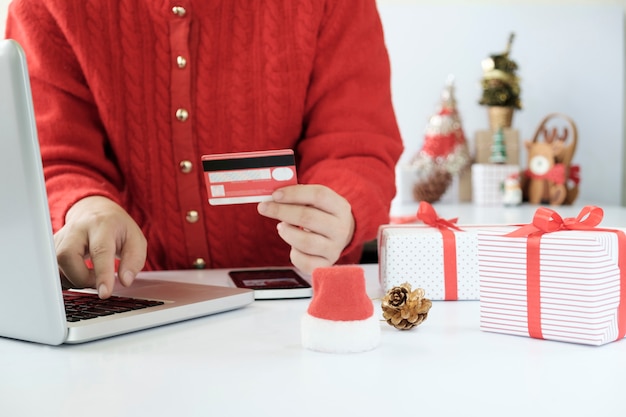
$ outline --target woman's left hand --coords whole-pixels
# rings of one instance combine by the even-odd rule
[[[291,246],[290,258],[292,263],[303,272],[309,274],[316,268],[330,266],[336,263],[345,247],[351,242],[354,233],[355,223],[349,202],[344,198],[326,186],[320,185],[293,185],[276,190],[272,195],[273,200],[259,203],[257,210],[261,215],[278,220],[277,230],[281,238]]]

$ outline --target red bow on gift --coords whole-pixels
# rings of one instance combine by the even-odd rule
[[[439,217],[432,205],[427,202],[421,201],[416,215],[399,218],[395,218],[394,224],[401,224],[412,223],[420,219],[426,225],[437,228],[441,232],[443,241],[444,282],[445,289],[444,300],[458,300],[457,264],[456,251],[456,240],[453,230],[462,231],[456,224],[457,220],[456,218],[448,220]]]
[[[559,231],[575,230],[582,231],[603,231],[615,233],[618,238],[618,265],[620,272],[620,301],[618,309],[618,336],[616,340],[623,338],[626,334],[626,234],[620,230],[601,228],[597,228],[603,217],[603,210],[596,206],[585,206],[575,218],[563,218],[554,210],[544,207],[538,208],[531,223],[505,235],[509,237],[527,237],[527,294],[528,328],[530,337],[543,339],[541,324],[540,258],[540,241],[543,234]]]
[[[453,229],[459,231],[463,231],[455,224],[458,220],[458,218],[448,220],[438,217],[438,216],[432,205],[426,202],[422,201],[419,206],[417,214],[417,219],[421,220],[424,224],[441,229]]]
[[[563,219],[557,212],[549,208],[543,207],[537,208],[531,224],[525,225],[519,229],[508,234],[506,236],[517,237],[526,237],[533,233],[541,232],[541,234],[553,232],[561,230],[587,230],[594,229],[601,221],[603,217],[603,209],[596,206],[585,206],[575,218],[567,218]]]
[[[421,201],[417,213],[414,215],[393,218],[391,224],[403,224],[412,223],[418,220],[422,221],[425,224],[433,227],[442,228],[448,228],[460,231],[463,231],[455,224],[459,218],[455,218],[448,220],[438,217],[437,213],[430,203],[423,201]]]
[[[444,279],[445,293],[444,300],[458,300],[458,280],[457,271],[456,240],[453,230],[462,231],[456,224],[457,218],[447,220],[439,217],[431,204],[421,201],[417,213],[417,218],[425,224],[439,229],[442,235],[443,245]]]

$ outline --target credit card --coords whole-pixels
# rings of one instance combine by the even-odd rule
[[[277,189],[285,186],[297,184],[294,152],[290,149],[278,150],[230,153],[207,155],[202,155],[202,160],[209,205],[220,205],[253,203],[271,200],[271,194]]]

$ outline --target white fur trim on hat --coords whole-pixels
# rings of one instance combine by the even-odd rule
[[[337,321],[318,318],[306,313],[302,316],[301,325],[301,336],[303,347],[316,351],[338,353],[351,353],[362,352],[374,349],[379,345],[381,337],[380,324],[379,320],[373,316],[363,320],[343,321]]]

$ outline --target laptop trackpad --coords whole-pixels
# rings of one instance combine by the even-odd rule
[[[193,302],[210,299],[220,298],[245,292],[238,288],[206,285],[178,282],[147,279],[140,278],[135,280],[130,287],[125,287],[118,283],[116,285],[113,294],[120,296],[139,298],[145,298],[169,302]]]

